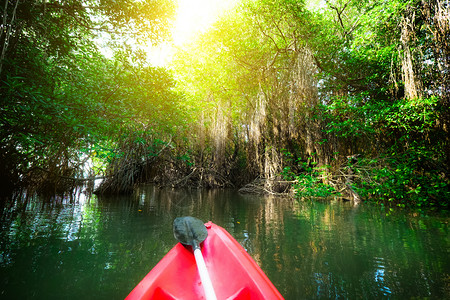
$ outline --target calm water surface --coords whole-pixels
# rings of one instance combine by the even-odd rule
[[[35,199],[5,207],[0,218],[0,299],[123,299],[146,274],[176,243],[172,233],[172,222],[177,216],[191,215],[206,221],[210,220],[228,230],[241,244],[262,268],[286,299],[450,299],[449,215],[445,213],[434,215],[362,205],[353,208],[349,203],[333,202],[300,202],[284,199],[240,195],[233,191],[196,191],[157,189],[150,186],[141,188],[131,197],[92,197],[88,199],[81,194],[75,198],[49,202]]]

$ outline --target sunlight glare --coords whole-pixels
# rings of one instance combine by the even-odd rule
[[[178,0],[178,11],[172,32],[172,36],[173,42],[163,44],[157,47],[150,48],[150,59],[153,65],[164,66],[169,62],[174,51],[174,47],[180,47],[184,44],[190,41],[200,34],[207,31],[210,26],[215,22],[222,13],[237,3],[237,0]]]
[[[214,22],[222,12],[231,7],[232,4],[237,1],[231,0],[179,0],[178,3],[179,6],[178,13],[173,33],[173,37],[175,45],[180,45],[188,41],[193,38],[198,34],[206,31]]]

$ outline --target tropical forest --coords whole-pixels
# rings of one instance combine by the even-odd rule
[[[164,186],[204,188],[235,188],[247,193],[287,194],[296,198],[337,197],[353,201],[371,201],[401,206],[447,206],[450,195],[449,98],[450,21],[448,1],[397,0],[393,1],[350,0],[308,1],[276,0],[242,1],[222,15],[208,28],[176,49],[169,63],[163,65],[150,61],[148,47],[170,42],[170,32],[177,6],[170,0],[122,1],[92,0],[36,1],[6,0],[2,5],[0,79],[1,83],[0,138],[0,171],[3,202],[19,191],[52,195],[65,192],[99,178],[104,179],[95,193],[119,194],[132,192],[137,184],[151,182]]]
[[[0,279],[0,299],[125,299],[136,299],[158,265],[161,272],[176,270],[176,276],[160,277],[180,293],[204,286],[196,300],[216,290],[217,299],[247,299],[256,292],[241,279],[254,267],[274,294],[263,299],[450,299],[449,225],[450,161],[450,0],[0,0]],[[191,249],[176,242],[193,246],[186,258],[167,264],[167,253]],[[181,269],[196,270],[194,257],[206,257],[195,276],[182,276]],[[153,299],[185,299],[158,287]],[[250,258],[246,268],[227,270],[239,264],[236,252]],[[216,245],[219,229],[230,243]],[[199,284],[188,285],[199,276]]]

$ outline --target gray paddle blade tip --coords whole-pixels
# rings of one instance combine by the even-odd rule
[[[173,227],[174,237],[181,243],[185,245],[190,245],[196,247],[205,240],[208,234],[207,230],[203,222],[199,219],[189,216],[184,217],[179,217],[175,219],[173,223]]]

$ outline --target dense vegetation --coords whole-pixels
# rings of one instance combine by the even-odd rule
[[[396,0],[392,1],[352,0],[328,0],[322,8],[303,1],[281,0],[245,0],[207,32],[178,52],[171,66],[158,69],[149,65],[137,41],[156,43],[164,39],[175,7],[168,1],[122,1],[120,6],[114,1],[10,1],[2,6],[1,57],[0,182],[11,192],[21,188],[48,194],[66,190],[84,178],[104,177],[98,192],[109,193],[130,192],[136,183],[151,181],[174,186],[217,187],[239,187],[243,192],[294,193],[299,198],[337,195],[354,201],[369,200],[404,206],[446,206],[449,196],[449,112],[450,6],[448,1]],[[105,58],[91,40],[101,33],[108,36],[115,49],[113,58]]]

